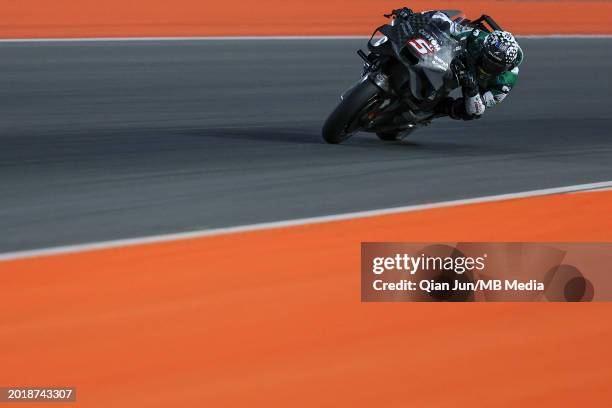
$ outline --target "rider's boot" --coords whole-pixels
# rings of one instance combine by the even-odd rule
[[[441,101],[434,109],[435,113],[440,115],[447,116],[453,119],[458,120],[471,120],[477,118],[474,116],[469,114],[466,110],[465,103],[465,99],[463,98],[454,99],[449,97]]]
[[[449,97],[441,101],[435,108],[435,113],[444,116],[448,116],[454,119],[461,119],[457,112],[458,104],[459,103],[463,104],[462,99],[456,99]]]

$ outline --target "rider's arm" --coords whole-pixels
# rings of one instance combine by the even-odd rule
[[[504,73],[495,79],[492,85],[489,87],[488,91],[483,94],[483,100],[486,107],[491,108],[502,102],[507,96],[515,85],[518,78],[519,68],[515,68],[512,70]]]

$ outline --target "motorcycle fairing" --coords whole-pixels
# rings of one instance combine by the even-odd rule
[[[435,99],[441,93],[453,87],[450,83],[453,77],[450,67],[451,61],[463,48],[463,44],[453,38],[450,34],[450,25],[446,22],[436,19],[424,14],[414,14],[407,19],[399,21],[395,20],[393,24],[381,26],[376,31],[381,33],[389,39],[378,47],[370,46],[371,51],[388,55],[391,51],[410,73],[409,77],[409,89],[416,100]]]

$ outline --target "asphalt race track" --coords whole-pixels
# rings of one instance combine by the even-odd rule
[[[609,98],[612,93],[612,39],[522,39],[526,55],[518,87],[504,104],[479,121],[468,123],[442,120],[401,143],[385,143],[365,133],[340,146],[325,145],[320,138],[321,124],[338,100],[338,95],[358,77],[362,66],[355,52],[364,40],[253,40],[15,43],[0,43],[0,252],[289,219],[612,180],[612,116]]]

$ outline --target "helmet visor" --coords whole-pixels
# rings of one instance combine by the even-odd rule
[[[502,73],[508,69],[506,64],[496,61],[491,58],[485,53],[481,57],[479,64],[481,71],[489,75],[498,75]]]

